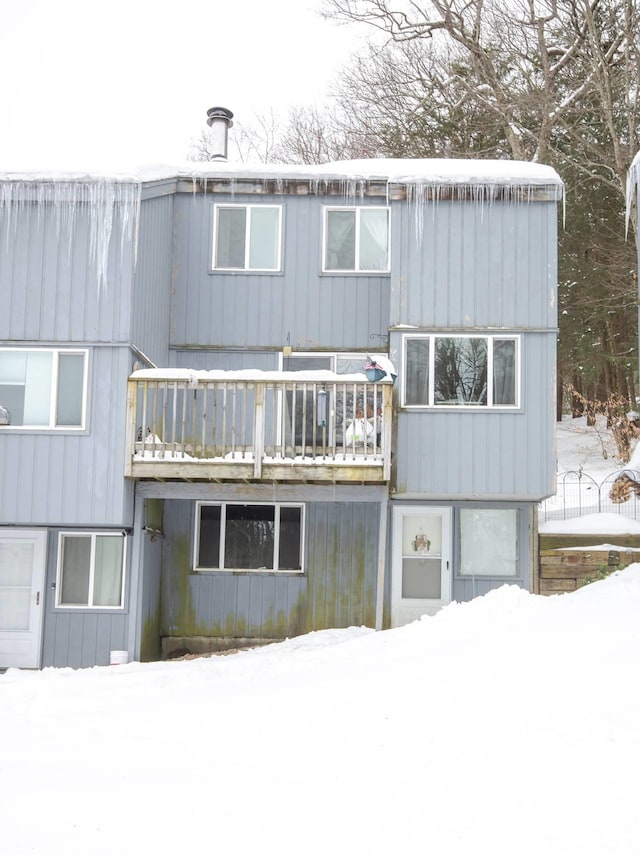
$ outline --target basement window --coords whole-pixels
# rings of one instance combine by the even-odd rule
[[[303,572],[304,505],[299,504],[265,503],[247,504],[235,503],[209,503],[201,502],[196,504],[195,559],[194,571],[232,571],[298,573]]]

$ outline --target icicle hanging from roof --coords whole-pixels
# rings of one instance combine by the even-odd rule
[[[48,207],[53,209],[58,241],[66,234],[68,252],[70,256],[75,238],[79,212],[87,210],[89,225],[89,260],[96,274],[98,292],[108,287],[108,261],[112,239],[119,220],[120,243],[119,250],[122,259],[126,243],[133,243],[134,263],[136,259],[141,193],[141,183],[110,178],[97,178],[73,180],[48,178],[40,179],[35,176],[28,179],[5,179],[0,181],[0,211],[6,211],[4,241],[15,237],[19,216],[33,205],[37,206],[37,216],[39,223]]]
[[[483,216],[485,206],[490,206],[497,201],[512,203],[530,203],[541,189],[546,189],[555,201],[560,198],[558,185],[550,185],[546,188],[538,184],[493,182],[478,183],[469,181],[455,182],[444,180],[439,182],[415,180],[393,182],[404,185],[407,201],[412,205],[415,216],[415,237],[418,245],[422,243],[424,220],[424,212],[427,205],[431,204],[434,215],[439,203],[443,201],[470,201],[480,208],[480,215]],[[563,224],[564,222],[564,187],[562,187],[561,197],[563,202]]]

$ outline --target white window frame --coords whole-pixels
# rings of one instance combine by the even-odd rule
[[[55,348],[49,347],[45,348],[29,347],[0,347],[0,354],[7,352],[28,353],[52,353],[49,411],[49,421],[47,425],[17,424],[1,425],[0,431],[13,430],[79,432],[86,430],[88,384],[88,349],[76,348]],[[56,425],[56,414],[58,385],[59,357],[65,355],[78,355],[82,355],[83,359],[81,421],[80,425]],[[4,404],[0,398],[0,407]]]
[[[59,531],[58,538],[55,609],[62,609],[108,611],[122,611],[125,607],[125,600],[124,596],[126,579],[127,549],[126,534],[121,531],[74,531]],[[120,605],[92,605],[95,579],[95,554],[97,537],[113,537],[122,539],[122,564],[120,598]],[[87,604],[69,604],[61,602],[63,574],[63,548],[64,538],[91,538],[89,587]]]
[[[464,333],[448,331],[435,333],[405,334],[402,338],[402,378],[401,391],[403,408],[413,410],[463,411],[484,412],[489,410],[512,411],[521,409],[521,335],[507,332],[501,333]],[[487,403],[451,404],[435,404],[435,340],[440,339],[464,339],[483,339],[487,341]],[[493,404],[493,344],[494,340],[503,341],[507,340],[515,342],[515,404]],[[407,343],[411,340],[429,340],[429,386],[427,403],[407,403]]]
[[[294,360],[298,358],[330,359],[332,363],[331,367],[327,369],[318,369],[306,368],[305,371],[320,370],[328,370],[334,373],[338,373],[339,360],[357,360],[362,362],[362,373],[364,373],[364,368],[370,357],[375,360],[378,357],[390,358],[386,352],[371,351],[363,352],[315,351],[294,351],[287,355],[281,352],[279,353],[279,371],[288,371],[292,370],[289,360]]]
[[[323,206],[323,231],[322,254],[322,272],[332,275],[338,275],[360,273],[371,275],[383,275],[390,272],[390,256],[391,234],[390,207],[377,205],[379,206]],[[327,242],[329,213],[336,211],[342,212],[353,211],[356,215],[355,238],[355,261],[354,268],[340,269],[327,267]],[[387,263],[385,269],[377,269],[361,268],[359,263],[361,231],[360,225],[361,211],[384,210],[387,214]]]
[[[457,578],[464,579],[476,578],[505,580],[505,584],[510,580],[519,580],[522,576],[520,561],[520,531],[521,509],[516,507],[497,507],[490,504],[486,506],[467,506],[459,508],[458,523],[458,540],[459,556]],[[494,572],[474,571],[475,564],[468,570],[463,568],[464,549],[463,538],[463,515],[466,513],[484,514],[488,513],[497,514],[514,514],[514,529],[515,539],[512,545],[514,553],[512,557],[504,558],[505,562],[512,561],[513,572],[496,572],[494,564]],[[477,555],[477,546],[475,552]]]
[[[235,573],[293,575],[303,575],[305,571],[304,561],[305,551],[305,523],[306,507],[304,503],[294,502],[269,502],[249,501],[245,502],[207,501],[197,501],[196,505],[193,553],[193,571],[199,573]],[[231,506],[263,506],[275,509],[274,543],[273,568],[263,568],[203,567],[198,566],[199,552],[201,512],[202,506],[216,506],[221,508],[219,565],[222,565],[225,551],[226,523],[226,507]],[[286,569],[280,570],[277,565],[279,553],[280,523],[280,510],[282,508],[300,508],[300,569]]]
[[[219,203],[214,205],[213,220],[213,240],[211,262],[213,272],[227,272],[232,271],[241,272],[279,273],[282,269],[282,224],[283,206],[274,204],[260,205],[236,203]],[[231,208],[242,209],[246,211],[245,228],[245,258],[243,267],[227,267],[219,266],[217,262],[218,248],[218,236],[219,214],[220,209],[229,209]],[[276,266],[272,268],[257,268],[249,266],[251,249],[250,242],[252,213],[255,208],[263,210],[267,208],[278,211],[277,240],[277,251]]]

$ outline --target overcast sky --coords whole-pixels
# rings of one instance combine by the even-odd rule
[[[206,109],[222,105],[234,111],[236,124],[251,121],[256,113],[268,113],[271,108],[285,112],[291,104],[319,102],[332,76],[355,48],[356,32],[324,21],[316,12],[320,0],[81,0],[0,0],[0,169],[56,167],[85,168],[98,165],[133,166],[149,163],[171,163],[185,159],[190,140],[206,127]]]

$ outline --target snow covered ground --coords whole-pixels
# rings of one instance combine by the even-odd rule
[[[437,615],[381,634],[362,628],[319,632],[257,650],[189,661],[36,672],[10,670],[0,677],[0,845],[5,855],[84,855],[199,852],[277,855],[336,855],[428,852],[437,855],[605,855],[638,855],[640,845],[640,564],[572,593],[543,599],[508,585],[469,604],[452,604]]]
[[[616,445],[611,433],[606,427],[605,416],[597,416],[595,427],[586,427],[586,417],[574,419],[566,415],[561,424],[556,426],[556,440],[558,464],[558,488],[560,492],[563,473],[580,473],[583,477],[583,492],[578,499],[579,486],[574,479],[569,479],[568,508],[582,504],[583,512],[588,508],[590,491],[597,510],[597,491],[589,486],[593,481],[600,486],[610,476],[622,469],[640,472],[640,443],[636,444],[630,459],[626,464],[616,458]],[[539,528],[542,533],[557,533],[561,532],[582,533],[640,534],[640,522],[633,518],[637,505],[635,501],[613,507],[617,512],[585,514],[577,518],[564,520],[560,519],[541,522]],[[562,510],[562,497],[560,493],[545,503],[548,510]],[[609,481],[609,486],[604,488],[608,494],[611,485]],[[571,504],[572,497],[576,505]]]

